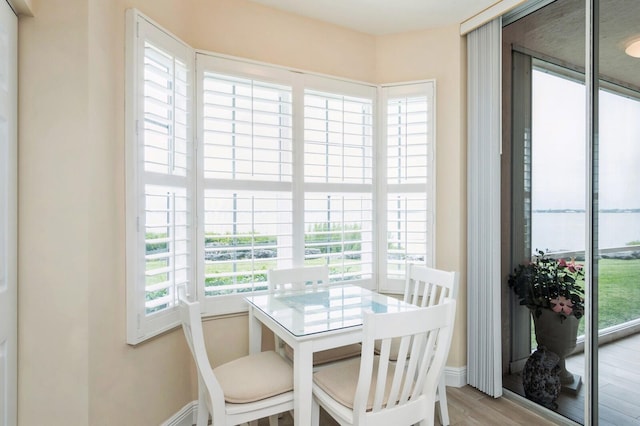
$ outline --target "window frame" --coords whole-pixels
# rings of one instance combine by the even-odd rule
[[[375,183],[363,185],[356,184],[304,182],[304,95],[307,90],[335,93],[344,96],[371,98],[373,111],[373,133],[375,138],[375,117],[377,112],[376,86],[365,83],[324,76],[205,51],[196,50],[196,81],[194,85],[197,89],[206,71],[224,74],[276,84],[286,85],[292,88],[293,139],[292,154],[293,175],[291,184],[275,182],[271,186],[274,190],[291,186],[293,221],[292,229],[293,239],[293,254],[290,266],[303,266],[305,261],[304,251],[305,243],[305,213],[304,208],[305,192],[332,191],[342,188],[347,193],[363,189],[370,192],[373,200],[371,213],[375,216]],[[196,293],[201,303],[203,315],[217,315],[233,313],[246,310],[246,303],[242,298],[249,293],[212,296],[205,296],[205,262],[203,256],[197,256],[197,286]],[[201,173],[197,173],[198,231],[196,253],[204,252],[204,220],[203,191],[207,186]],[[203,122],[204,118],[202,96],[200,90],[196,90],[196,130],[198,151],[203,152]],[[376,273],[375,261],[372,261],[371,279],[348,281],[370,289],[375,289]],[[375,139],[372,142],[374,152],[372,169],[375,176]],[[372,229],[374,245],[376,229]]]
[[[286,69],[238,59],[230,56],[213,54],[209,52],[197,50],[195,54],[196,58],[196,82],[194,86],[199,87],[204,77],[204,73],[208,71],[249,79],[258,79],[265,82],[284,85],[291,85],[292,72]],[[198,256],[197,261],[196,293],[204,316],[235,313],[247,310],[246,303],[242,298],[250,293],[211,296],[205,296],[205,261],[204,256]],[[204,227],[204,191],[209,188],[202,173],[197,173],[197,215],[198,219],[197,248],[197,253],[204,253]],[[204,148],[203,125],[204,117],[202,95],[198,89],[195,94],[196,104],[196,130],[198,151],[202,152]],[[272,182],[263,186],[273,191],[293,191],[294,183],[280,182]],[[250,188],[250,182],[244,182],[234,187],[245,190]],[[293,156],[295,159],[295,125],[294,130]],[[198,167],[202,166],[201,161],[202,156],[198,155]]]
[[[151,20],[133,8],[127,11],[126,29],[127,39],[126,47],[125,110],[125,134],[126,252],[127,338],[127,343],[134,345],[171,329],[179,324],[179,314],[174,300],[174,307],[146,316],[145,297],[146,284],[145,277],[145,259],[146,251],[143,219],[145,190],[144,165],[140,166],[141,151],[144,147],[143,139],[144,129],[144,43],[149,40],[157,47],[172,53],[175,57],[181,53],[188,69],[194,70],[192,48]],[[193,263],[194,251],[193,223],[191,222],[189,239],[190,254],[187,267],[190,275],[185,291],[193,293],[195,268]],[[187,122],[187,144],[193,144],[193,104],[191,100]],[[185,176],[187,194],[194,169],[192,154],[190,164],[185,164],[191,171],[191,176]],[[193,73],[188,73],[191,89],[187,94],[188,99],[193,99]],[[172,284],[174,294],[181,290]]]
[[[427,200],[427,209],[425,213],[426,239],[426,248],[424,264],[431,267],[435,267],[436,193],[436,87],[434,79],[383,85],[379,87],[378,101],[380,113],[378,117],[379,128],[378,137],[378,165],[376,170],[378,178],[377,186],[378,203],[376,210],[378,217],[378,251],[377,255],[378,275],[378,291],[391,294],[403,294],[405,286],[405,278],[397,279],[389,278],[387,274],[388,244],[386,236],[388,232],[388,195],[391,189],[404,187],[407,193],[419,193],[417,189],[423,186]],[[409,183],[389,185],[387,171],[388,160],[387,151],[388,126],[387,115],[387,106],[390,99],[406,97],[417,97],[425,96],[427,100],[428,111],[426,156],[427,154],[427,175],[424,184]]]

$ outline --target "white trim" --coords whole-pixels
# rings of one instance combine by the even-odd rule
[[[198,401],[194,400],[188,403],[177,412],[168,419],[163,422],[160,426],[191,426],[195,424],[197,419],[198,407]]]
[[[378,98],[377,105],[380,112],[377,117],[379,128],[377,141],[376,172],[376,212],[377,224],[375,228],[378,233],[377,248],[377,254],[378,264],[376,270],[378,274],[378,292],[394,294],[403,294],[405,282],[403,278],[389,278],[387,264],[388,254],[387,250],[388,202],[389,193],[427,194],[427,209],[425,213],[426,235],[425,265],[430,266],[435,266],[435,245],[436,195],[435,191],[437,175],[436,166],[436,147],[437,143],[436,128],[437,119],[436,114],[436,83],[434,79],[416,81],[381,85],[378,90]],[[387,108],[389,99],[408,97],[425,96],[428,108],[427,149],[427,169],[426,182],[392,184],[388,183],[387,174],[388,151],[387,144],[388,135],[387,128]]]
[[[459,388],[463,387],[467,385],[467,369],[466,365],[461,367],[445,367],[444,371],[446,387],[447,386]]]
[[[179,325],[179,316],[175,307],[149,315],[145,314],[145,279],[144,238],[139,238],[143,226],[144,202],[144,185],[162,182],[148,173],[144,176],[143,167],[138,159],[141,154],[140,138],[142,138],[144,115],[144,103],[139,97],[144,88],[140,86],[143,79],[144,58],[142,53],[145,41],[150,40],[156,46],[162,48],[183,60],[188,68],[188,84],[193,85],[194,60],[193,49],[186,44],[135,9],[128,9],[126,13],[125,74],[125,132],[126,228],[126,245],[127,343],[134,345]],[[189,171],[186,177],[182,177],[167,179],[166,184],[186,188],[187,198],[189,195],[190,181],[193,175],[193,163],[187,165]],[[192,143],[194,125],[191,121],[186,137]],[[193,93],[189,93],[187,97],[191,99],[188,108],[193,108]],[[191,263],[191,282],[194,282],[194,267]],[[189,250],[192,256],[194,251],[192,245]],[[193,202],[189,209],[193,211]]]
[[[0,69],[0,423],[4,425],[16,425],[18,413],[18,401],[17,397],[18,383],[18,292],[19,288],[18,271],[18,183],[19,179],[18,166],[18,114],[18,96],[19,26],[18,19],[8,3],[0,6]]]
[[[460,35],[463,36],[498,17],[499,17],[527,1],[528,0],[502,0],[461,23],[460,28]]]
[[[379,87],[369,82],[361,81],[333,75],[320,73],[297,68],[279,65],[250,59],[201,49],[194,49],[196,55],[204,55],[214,57],[220,59],[224,59],[232,61],[238,61],[247,64],[259,65],[259,66],[272,68],[276,70],[288,71],[307,76],[321,77],[342,82],[360,84],[358,85],[368,86],[373,89]]]

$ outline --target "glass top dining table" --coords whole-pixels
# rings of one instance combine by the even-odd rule
[[[305,289],[255,295],[245,298],[249,303],[273,319],[285,329],[294,336],[301,337],[338,330],[350,327],[362,326],[363,312],[368,311],[376,313],[390,313],[416,308],[415,306],[394,298],[380,294],[356,285],[347,284]]]
[[[249,307],[249,337],[250,353],[262,351],[262,324],[270,329],[281,339],[292,347],[294,352],[293,366],[294,374],[294,425],[311,425],[312,388],[313,376],[313,353],[354,343],[362,342],[362,329],[364,312],[387,313],[406,311],[420,308],[393,297],[380,294],[353,284],[345,284],[252,295],[245,298]]]

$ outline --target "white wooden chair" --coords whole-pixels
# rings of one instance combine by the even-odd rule
[[[319,266],[313,266],[292,268],[274,269],[269,269],[267,275],[268,279],[269,291],[294,290],[304,289],[306,285],[310,285],[314,287],[329,285],[329,268],[325,265]]]
[[[442,303],[446,299],[450,299],[457,300],[458,286],[458,276],[456,272],[445,271],[428,267],[423,265],[408,263],[406,266],[406,279],[404,297],[405,302],[424,307],[437,305]],[[443,373],[439,383],[436,401],[439,401],[439,407],[440,421],[443,426],[449,425],[450,421],[449,417],[446,390],[446,381]],[[396,345],[395,344],[392,350],[393,354]]]
[[[406,279],[404,297],[405,302],[421,306],[432,306],[440,303],[447,298],[456,299],[458,291],[458,278],[456,272],[445,271],[411,263],[408,263],[406,267]]]
[[[314,266],[280,269],[273,269],[268,271],[268,283],[270,291],[281,291],[289,289],[302,289],[309,285],[316,288],[329,285],[329,268],[325,265]],[[361,344],[353,344],[317,352],[313,354],[313,360],[314,366],[317,366],[352,357],[359,356],[361,351]],[[285,344],[275,335],[275,347],[278,352],[290,360],[293,360],[293,351],[291,347]]]
[[[397,313],[365,313],[363,329],[364,337],[361,357],[332,364],[314,373],[312,414],[314,426],[319,424],[319,407],[323,407],[340,425],[396,426],[418,424],[423,425],[433,425],[437,387],[445,365],[450,346],[455,314],[455,300],[448,300],[439,305]],[[397,361],[389,359],[393,338],[401,338]],[[375,340],[382,340],[380,355],[374,355]]]
[[[212,369],[206,351],[198,302],[190,302],[185,297],[181,297],[179,306],[184,334],[196,364],[198,380],[198,411],[197,426],[207,426],[210,414],[214,425],[234,425],[256,421],[261,418],[268,417],[270,426],[277,426],[279,413],[293,410],[293,373],[291,365],[272,350],[242,357]]]
[[[404,301],[422,307],[433,306],[441,303],[448,298],[456,300],[458,289],[458,280],[457,273],[435,269],[418,264],[408,263],[406,266],[406,278],[404,296]],[[446,392],[446,381],[443,373],[439,383],[436,401],[439,401],[439,409],[440,421],[443,426],[447,426],[450,422]],[[393,341],[391,348],[391,359],[396,361],[399,345],[399,341]],[[379,342],[376,345],[376,353],[379,353]]]

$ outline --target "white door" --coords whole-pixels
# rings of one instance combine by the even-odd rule
[[[17,21],[17,17],[5,0],[0,0],[0,426],[15,426],[17,422]]]

